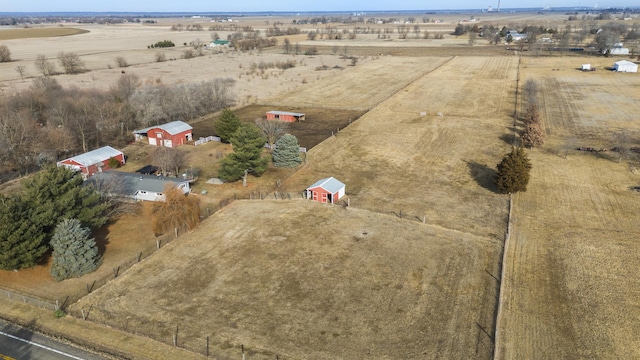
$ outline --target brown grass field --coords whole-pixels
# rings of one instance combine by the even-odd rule
[[[202,351],[206,336],[212,336],[211,349],[217,358],[232,358],[242,343],[250,351],[249,357],[255,359],[274,358],[276,354],[285,359],[316,359],[357,358],[384,359],[409,358],[488,358],[493,345],[474,323],[491,327],[495,281],[485,271],[495,273],[500,245],[498,241],[357,209],[314,204],[303,200],[281,201],[236,201],[209,219],[187,237],[166,246],[162,252],[135,266],[124,275],[69,308],[74,315],[91,306],[90,320],[170,342],[176,325],[185,348]]]
[[[638,185],[639,160],[632,156],[619,162],[617,152],[577,152],[578,146],[610,149],[616,145],[615,133],[625,132],[637,147],[640,135],[636,125],[640,93],[638,74],[617,74],[606,70],[617,59],[558,55],[537,57],[496,46],[467,46],[467,38],[447,36],[443,41],[379,41],[365,36],[338,44],[361,58],[355,68],[333,51],[334,42],[298,39],[303,47],[318,46],[323,54],[312,57],[281,54],[278,49],[249,53],[208,54],[201,58],[155,63],[147,44],[167,38],[180,43],[209,35],[170,31],[165,20],[156,26],[87,26],[88,33],[67,37],[6,40],[16,61],[0,65],[0,91],[6,93],[28,86],[34,73],[21,80],[14,69],[19,63],[29,67],[38,52],[53,56],[60,49],[79,52],[91,71],[75,76],[55,76],[63,86],[108,88],[122,71],[112,68],[114,56],[123,55],[133,64],[125,72],[137,74],[144,83],[180,84],[220,77],[236,78],[237,112],[247,122],[272,109],[306,112],[309,121],[293,124],[291,130],[309,150],[305,165],[295,170],[270,169],[260,178],[250,177],[247,189],[237,183],[218,186],[198,183],[193,187],[205,206],[256,192],[272,192],[277,180],[285,180],[278,191],[298,193],[321,177],[334,176],[345,183],[351,207],[325,206],[299,200],[234,201],[191,231],[68,308],[74,317],[90,308],[90,327],[102,325],[169,343],[178,325],[180,346],[202,353],[207,335],[216,359],[238,358],[241,343],[248,349],[250,358],[319,359],[475,358],[479,359],[640,358],[637,285],[638,195],[629,188]],[[534,166],[528,191],[514,196],[511,233],[499,297],[500,262],[508,215],[508,196],[497,194],[493,181],[496,165],[509,149],[513,135],[513,112],[523,110],[522,99],[515,100],[516,85],[533,78],[540,85],[540,106],[548,142],[528,152]],[[116,221],[98,235],[106,261],[96,274],[60,283],[49,280],[46,265],[19,273],[0,272],[0,285],[51,299],[66,295],[67,287],[79,294],[90,280],[112,272],[112,267],[155,241],[143,231],[146,219],[132,215]],[[227,145],[211,143],[198,147],[183,147],[191,166],[199,166],[203,180],[216,175],[217,158],[232,150]],[[542,25],[561,20],[541,15],[486,14],[490,23],[519,24],[532,20]],[[124,151],[130,156],[127,172],[149,163],[150,148],[135,143]],[[296,60],[294,69],[249,73],[252,62]],[[196,137],[211,135],[214,114],[194,123]],[[451,31],[461,15],[455,14],[443,24],[424,26],[431,31]],[[132,350],[126,357],[152,359],[156,353]],[[598,72],[579,72],[581,63],[591,63]],[[104,336],[121,342],[121,334],[105,329]],[[316,71],[319,65],[345,68]],[[77,326],[67,337],[81,337]],[[22,320],[28,322],[29,312],[20,310]],[[179,57],[180,46],[167,53]],[[251,23],[264,28],[264,18]],[[498,301],[502,310],[496,322]]]
[[[632,146],[637,146],[639,137],[636,115],[640,110],[638,80],[638,74],[620,74],[604,71],[582,73],[574,69],[581,61],[610,67],[611,60],[579,59],[575,60],[559,59],[540,61],[525,58],[521,72],[522,77],[536,79],[542,86],[541,91],[545,125],[549,138],[547,144],[530,152],[533,165],[532,181],[527,192],[515,196],[513,232],[507,256],[504,304],[500,330],[503,334],[500,350],[503,359],[529,358],[552,359],[558,358],[627,359],[640,357],[640,347],[634,335],[640,330],[636,317],[640,292],[636,282],[640,234],[638,230],[639,194],[629,189],[639,183],[634,159],[617,162],[617,154],[580,152],[574,149],[579,146],[610,148],[616,145],[613,137],[616,132],[625,131],[632,140]],[[565,158],[567,148],[571,149]]]

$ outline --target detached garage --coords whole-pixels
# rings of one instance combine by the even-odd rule
[[[175,147],[186,143],[192,140],[193,137],[192,132],[193,127],[182,121],[174,121],[168,123],[134,131],[136,141],[144,140],[147,139],[150,145],[168,147]]]
[[[345,184],[332,177],[330,177],[318,181],[306,189],[306,198],[315,201],[323,203],[336,203],[341,198],[345,196]]]
[[[630,61],[624,60],[613,63],[615,64],[613,68],[615,72],[637,72],[638,68],[638,65]]]

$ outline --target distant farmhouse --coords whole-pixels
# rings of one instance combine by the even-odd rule
[[[106,146],[101,148],[66,159],[57,162],[57,166],[63,166],[75,171],[79,171],[85,179],[93,175],[110,169],[110,162],[114,161],[110,159],[116,159],[120,165],[125,165],[125,157],[123,153],[109,146]]]
[[[278,120],[286,122],[293,122],[298,121],[305,120],[305,113],[300,113],[281,111],[273,111],[268,111],[266,114],[266,118],[269,120]]]
[[[190,193],[190,186],[189,181],[177,178],[163,177],[152,175],[145,175],[116,171],[111,171],[103,173],[99,173],[87,180],[87,185],[91,186],[103,195],[118,198],[149,201],[164,201],[165,197],[163,193],[168,188],[178,188],[185,194]]]
[[[139,130],[134,131],[136,141],[148,141],[149,145],[168,147],[176,147],[191,141],[193,137],[192,132],[193,127],[182,121],[174,121],[165,124],[154,126]]]

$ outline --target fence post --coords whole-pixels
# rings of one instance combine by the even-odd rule
[[[56,302],[55,309],[56,311],[59,310],[59,302],[56,298]]]
[[[206,349],[205,354],[208,358],[209,354],[209,336],[207,336],[206,339]]]
[[[422,222],[422,223],[426,223],[426,215],[423,215]]]
[[[159,250],[161,245],[161,241],[160,239],[156,239],[157,250],[158,248]]]
[[[178,228],[174,228],[175,230],[175,238],[179,237],[178,236]]]
[[[142,252],[138,252],[137,256],[136,257],[137,262],[139,263],[141,259]]]
[[[177,346],[178,336],[178,324],[176,327],[176,330],[173,336],[173,345],[176,346]]]

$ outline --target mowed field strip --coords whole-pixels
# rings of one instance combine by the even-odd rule
[[[536,59],[530,63],[523,62],[522,77],[536,79],[540,85],[540,106],[549,139],[543,147],[530,152],[533,168],[528,191],[514,196],[514,221],[503,288],[504,295],[499,344],[500,359],[536,358],[541,359],[579,358],[622,359],[640,358],[640,344],[637,339],[640,324],[637,320],[640,307],[640,289],[638,283],[640,244],[640,194],[630,190],[640,179],[626,159],[619,163],[617,152],[592,153],[575,151],[575,147],[582,146],[610,148],[616,145],[613,140],[615,132],[624,130],[632,140],[631,146],[638,146],[638,125],[636,116],[640,111],[640,82],[637,74],[621,74],[609,72],[583,73],[568,67],[589,59]],[[565,159],[567,144],[572,145]],[[551,72],[552,67],[564,70]]]

